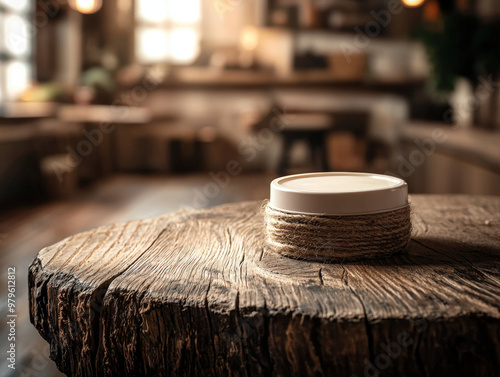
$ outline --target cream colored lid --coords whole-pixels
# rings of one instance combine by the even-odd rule
[[[364,214],[394,210],[406,206],[408,202],[408,194],[407,185],[404,180],[391,176],[368,173],[334,172],[314,173],[291,175],[272,180],[269,205],[274,209],[294,213],[332,215],[345,215]]]

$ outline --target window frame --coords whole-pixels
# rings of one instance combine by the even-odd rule
[[[25,89],[29,87],[29,81],[33,80],[36,74],[35,63],[35,44],[36,30],[32,23],[33,4],[28,0],[25,8],[20,10],[10,7],[3,1],[0,0],[0,29],[3,35],[3,39],[0,43],[0,103],[16,101],[20,93]],[[9,51],[6,41],[9,33],[6,29],[5,22],[9,16],[19,16],[24,22],[26,27],[25,31],[27,35],[19,35],[16,37],[27,39],[27,53],[18,55]],[[28,68],[28,72],[26,84],[18,91],[20,92],[12,96],[8,91],[8,85],[7,70],[9,65],[17,62],[23,64]]]
[[[141,0],[136,0],[134,10],[134,59],[137,63],[145,65],[156,64],[160,64],[164,63],[175,66],[187,66],[193,64],[200,55],[201,27],[202,0],[195,0],[198,4],[198,17],[193,21],[177,21],[172,19],[172,11],[168,9],[172,4],[176,4],[179,0],[164,0],[166,6],[165,17],[157,20],[149,20],[141,18],[138,11]],[[160,31],[166,33],[165,57],[151,60],[139,56],[139,37],[138,35],[140,31],[144,32],[149,31]],[[180,60],[173,58],[172,42],[168,39],[172,38],[172,33],[180,30],[188,30],[192,32],[195,40],[194,45],[195,52],[192,59]]]

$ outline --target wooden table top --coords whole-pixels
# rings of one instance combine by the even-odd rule
[[[233,70],[229,69],[225,70],[196,67],[186,67],[181,69],[177,69],[174,74],[168,76],[159,86],[167,88],[179,88],[194,87],[198,88],[223,87],[260,87],[281,86],[285,87],[296,86],[311,86],[318,85],[345,88],[356,88],[363,87],[369,89],[392,91],[406,91],[421,85],[425,82],[426,77],[413,76],[386,78],[375,78],[371,79],[346,77],[343,73],[329,70],[313,70],[295,71],[285,74],[278,74],[272,71]]]
[[[117,375],[365,375],[376,369],[382,375],[415,375],[493,376],[500,368],[500,197],[444,196],[412,196],[411,201],[413,230],[410,250],[405,254],[385,259],[329,264],[300,261],[277,256],[266,243],[260,202],[246,202],[197,211],[181,211],[154,219],[109,225],[75,235],[41,251],[29,269],[31,320],[42,336],[51,343],[52,356],[63,373],[79,376]]]
[[[58,110],[57,115],[60,120],[70,122],[101,123],[109,122],[112,123],[120,123],[143,124],[148,122],[151,120],[151,116],[150,112],[147,108],[130,106],[91,105],[61,105]]]
[[[14,101],[12,102],[6,102],[2,103],[0,114],[0,120],[3,116],[3,118],[12,119],[19,118],[23,119],[44,118],[52,117],[56,112],[58,107],[58,103],[52,102],[24,102]]]

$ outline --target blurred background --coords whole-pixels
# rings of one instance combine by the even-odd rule
[[[316,171],[367,171],[398,176],[408,181],[410,193],[500,194],[500,2],[493,0],[0,0],[0,259],[2,266],[18,266],[19,366],[25,375],[56,375],[46,346],[29,323],[26,282],[27,268],[39,249],[74,233],[106,223],[157,216],[179,209],[198,209],[229,202],[266,199],[270,180],[280,175]],[[1,313],[7,306],[2,300]]]

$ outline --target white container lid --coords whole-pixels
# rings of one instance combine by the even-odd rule
[[[355,215],[389,211],[404,207],[408,204],[408,191],[406,182],[398,178],[385,175],[366,173],[338,172],[327,172],[325,173],[313,173],[292,175],[278,178],[272,181],[269,204],[272,208],[286,212],[316,215]]]

